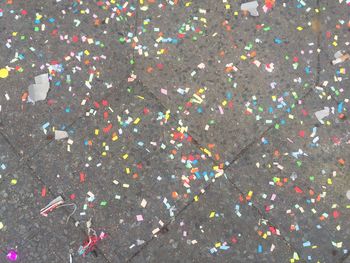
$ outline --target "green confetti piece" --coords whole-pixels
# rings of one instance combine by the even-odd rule
[[[107,205],[107,201],[101,201],[100,205],[102,206],[106,206]]]

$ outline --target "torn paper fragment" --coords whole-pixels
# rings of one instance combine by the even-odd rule
[[[329,116],[330,112],[330,108],[328,107],[324,107],[324,109],[319,111],[315,112],[315,115],[318,120],[321,124],[325,124],[324,123],[323,119]]]
[[[68,133],[65,131],[55,130],[55,135],[54,133],[55,139],[56,140],[61,140],[67,138],[68,138]]]
[[[340,51],[338,51],[334,54],[335,60],[332,61],[332,64],[335,65],[343,62],[350,59],[350,54],[344,54]]]
[[[35,77],[35,84],[33,84],[29,85],[28,90],[29,94],[28,97],[28,101],[32,102],[34,103],[38,101],[45,100],[50,87],[49,78],[48,79],[48,74],[42,74]]]
[[[243,11],[247,11],[249,12],[251,16],[259,16],[259,14],[257,10],[258,4],[258,2],[256,1],[252,1],[250,2],[246,2],[248,3],[241,4],[241,10]]]

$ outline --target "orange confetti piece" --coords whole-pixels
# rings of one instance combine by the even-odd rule
[[[345,165],[345,160],[341,158],[341,159],[338,160],[338,163],[341,165]]]

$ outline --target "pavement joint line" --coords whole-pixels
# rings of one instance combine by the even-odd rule
[[[230,161],[228,165],[225,165],[224,170],[228,169],[231,165],[247,152],[260,138],[266,134],[273,128],[273,124],[266,129],[256,138],[249,143],[234,157],[232,161]],[[318,51],[316,59],[317,61],[317,66],[316,77],[314,86],[318,85],[320,77],[321,66],[320,59],[320,54]],[[146,243],[126,261],[129,262],[139,254],[142,250],[146,249],[149,244],[155,239],[154,235],[150,240],[146,241]],[[173,219],[169,221],[165,225],[166,227],[172,223],[179,215],[194,203],[193,199],[175,215]],[[301,254],[295,247],[291,245],[291,243],[287,241],[285,237],[281,235],[281,239],[291,248],[298,253],[302,261],[306,261],[301,258]],[[296,99],[295,101],[302,100],[306,98],[311,95],[313,90],[311,87],[300,99]],[[201,150],[201,145],[194,136],[192,136],[190,132],[187,133],[191,136],[195,146]],[[321,32],[318,32],[317,37],[317,49],[319,49],[321,45]],[[143,87],[146,87],[153,96],[160,104],[164,108],[166,108],[156,96],[143,84],[142,80],[140,80]],[[227,177],[228,181],[241,193],[243,193],[240,188]],[[214,182],[212,181],[204,188],[205,192],[204,193],[200,192],[201,193],[196,195],[206,194],[206,192]],[[266,218],[262,212],[254,205],[251,207],[255,208],[258,214]],[[208,156],[216,165],[218,162],[210,156]],[[317,0],[317,7],[320,8],[320,0]],[[270,222],[272,226],[277,225],[267,218],[269,222]],[[286,115],[286,111],[279,116],[280,117]],[[321,16],[318,13],[317,17]]]

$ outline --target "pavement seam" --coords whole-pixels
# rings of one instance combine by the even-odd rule
[[[249,143],[230,161],[228,165],[225,165],[223,170],[226,171],[232,164],[243,156],[245,152],[247,152],[260,138],[266,134],[272,129],[274,125],[269,125],[258,137],[254,139]],[[321,65],[320,60],[320,54],[321,53],[317,52],[316,60],[317,62],[317,66],[315,82],[314,87],[318,85],[320,80]],[[165,224],[165,228],[169,225],[183,212],[195,202],[193,198],[189,203],[184,206],[172,219]],[[139,254],[142,250],[146,249],[149,244],[155,239],[154,235],[150,240],[146,241],[146,243],[126,261],[129,262]],[[298,253],[301,261],[306,261],[300,257],[301,254],[300,251],[293,246],[286,240],[285,236],[280,235],[280,238],[285,242],[287,246],[291,248]],[[272,226],[277,226],[269,218],[264,216],[263,212],[255,206],[251,206],[258,212],[258,214],[265,218],[270,222]],[[203,148],[197,139],[188,132],[187,132],[192,138],[194,144],[200,151],[202,147]],[[165,105],[156,97],[154,93],[149,90],[143,83],[142,80],[139,80],[143,86],[147,89],[160,104],[164,108],[166,109]],[[303,100],[312,94],[313,88],[311,88],[299,99],[294,100],[296,101]],[[317,37],[317,50],[320,49],[321,43],[321,32],[318,32]],[[237,190],[241,193],[243,193],[241,190],[230,178],[225,176],[228,180],[234,187]],[[201,195],[205,193],[210,187],[214,182],[212,180],[204,189],[205,191],[196,195]],[[208,156],[214,164],[218,164],[218,162],[210,156]],[[320,9],[320,0],[317,0],[317,8]],[[280,118],[286,115],[286,111],[279,116]],[[178,120],[175,116],[174,119]],[[319,18],[319,12],[317,16]]]

